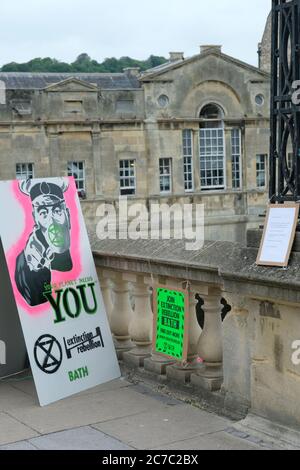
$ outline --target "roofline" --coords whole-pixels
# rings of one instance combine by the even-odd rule
[[[76,83],[84,87],[90,91],[137,91],[143,89],[137,78],[135,82],[130,82],[130,78],[124,73],[109,74],[85,73],[80,73],[76,74],[72,73],[46,73],[14,72],[0,72],[0,81],[3,81],[7,80],[9,82],[5,86],[6,90],[15,90],[17,89],[29,91],[51,91],[57,87],[69,83]],[[30,79],[43,79],[47,82],[47,78],[52,78],[52,84],[48,79],[48,84],[43,83],[39,86],[35,86],[30,83]],[[11,85],[9,83],[10,79],[25,79],[25,85],[21,86]],[[123,83],[123,86],[115,86],[114,79],[116,78],[129,79],[128,83]],[[101,79],[105,79],[109,82],[104,86],[101,84]],[[99,79],[100,83],[97,83]]]
[[[222,57],[227,60],[240,66],[241,67],[252,70],[256,73],[260,74],[266,78],[270,79],[271,74],[256,67],[252,65],[218,51],[212,50],[207,51],[193,56],[189,58],[185,59],[178,63],[169,63],[169,66],[166,66],[164,70],[153,72],[147,73],[147,70],[139,79],[142,83],[148,80],[162,75],[172,70],[174,70],[183,66],[191,63],[195,61],[212,55],[216,57]]]
[[[120,77],[121,76],[128,76],[126,73],[122,72],[115,73],[105,72],[102,73],[94,72],[87,73],[83,72],[0,72],[0,77],[3,76],[7,76],[14,77],[12,76],[26,77],[30,77],[34,76],[41,77],[53,76],[51,77],[58,76],[66,76],[71,78],[72,77],[76,78],[78,76],[96,76],[101,77],[116,76]]]
[[[70,83],[74,83],[83,87],[87,90],[91,91],[92,92],[96,92],[100,89],[98,87],[89,83],[85,81],[80,80],[76,77],[68,77],[67,79],[51,84],[44,88],[44,91],[48,92],[55,91],[56,88],[66,85]]]

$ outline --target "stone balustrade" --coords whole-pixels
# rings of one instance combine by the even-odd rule
[[[249,231],[247,247],[227,242],[209,242],[198,252],[186,251],[184,241],[102,241],[92,240],[95,261],[118,355],[129,366],[162,377],[167,381],[180,383],[202,393],[210,393],[222,400],[224,407],[245,415],[248,411],[267,419],[275,420],[282,424],[291,423],[299,428],[300,421],[300,351],[298,364],[291,359],[296,355],[293,345],[300,337],[300,245],[298,237],[288,270],[259,267],[255,263],[261,235],[260,231]],[[188,355],[188,363],[178,363],[155,353],[152,349],[152,287],[156,283],[189,289],[190,313]],[[230,305],[231,309],[223,322],[224,300]],[[204,313],[204,326],[202,331],[199,320],[200,308]]]

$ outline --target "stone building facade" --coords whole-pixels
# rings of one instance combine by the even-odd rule
[[[243,241],[246,227],[256,226],[267,200],[269,137],[269,99],[270,77],[268,72],[237,60],[223,53],[220,46],[202,46],[199,54],[185,60],[183,53],[171,53],[169,61],[164,65],[140,74],[137,69],[127,69],[121,74],[48,74],[0,73],[0,176],[2,180],[18,178],[75,175],[82,197],[82,204],[87,222],[93,225],[96,221],[96,210],[100,202],[107,201],[118,205],[119,195],[127,195],[130,201],[145,203],[149,207],[150,202],[173,203],[205,203],[206,238]]]
[[[263,70],[270,73],[271,71],[271,43],[272,37],[271,39],[272,25],[272,17],[271,12],[268,17],[265,29],[263,35],[262,40],[258,45],[259,63],[259,67]]]

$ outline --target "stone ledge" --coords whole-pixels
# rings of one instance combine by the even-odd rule
[[[244,420],[234,425],[233,428],[239,431],[250,434],[255,437],[277,448],[280,446],[283,450],[300,450],[300,432],[296,430],[268,420],[250,413]]]
[[[185,240],[170,240],[166,241],[148,240],[128,241],[118,240],[109,240],[101,241],[91,239],[96,267],[126,272],[133,272],[137,274],[148,274],[159,277],[188,280],[195,283],[199,282],[217,286],[229,286],[228,292],[236,292],[230,290],[235,282],[239,284],[238,290],[243,287],[247,290],[247,296],[256,295],[258,287],[261,292],[258,296],[267,299],[277,299],[294,303],[300,303],[300,250],[292,253],[288,269],[284,271],[282,268],[257,266],[256,262],[258,247],[247,247],[231,242],[206,242],[202,249],[195,251],[186,251]]]

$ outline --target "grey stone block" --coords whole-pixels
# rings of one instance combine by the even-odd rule
[[[223,377],[219,378],[211,378],[203,377],[199,375],[195,374],[192,374],[191,379],[191,383],[195,386],[212,392],[214,391],[218,391],[221,389],[223,382]]]
[[[120,419],[98,424],[94,426],[101,431],[114,437],[125,443],[138,449],[153,449],[159,446],[163,448],[174,442],[179,442],[186,439],[191,439],[206,434],[223,430],[228,428],[230,421],[211,414],[186,404],[182,405],[166,406],[160,409],[154,407],[148,412],[130,416]]]
[[[217,451],[226,450],[245,450],[249,451],[254,450],[266,450],[261,447],[253,443],[243,440],[221,431],[212,434],[204,435],[195,438],[177,442],[171,444],[163,447],[158,447],[154,450],[162,449],[167,450],[175,450],[179,448],[182,450],[219,450]]]
[[[9,451],[14,451],[33,450],[37,450],[37,448],[27,441],[21,441],[15,443],[3,446],[0,446],[0,451],[8,450]]]
[[[174,362],[158,362],[151,359],[153,358],[146,358],[144,362],[144,366],[145,370],[153,373],[157,375],[166,375],[166,370],[168,366],[170,366],[174,364]]]
[[[168,366],[166,370],[167,379],[171,381],[179,382],[185,384],[191,383],[190,382],[191,376],[193,372],[192,370],[188,370],[180,369],[172,365],[173,366]]]
[[[33,406],[23,406],[11,411],[12,416],[17,420],[36,430],[41,434],[47,434],[84,426],[105,421],[112,420],[133,414],[144,412],[161,406],[157,401],[149,397],[136,392],[130,387],[95,393],[88,395],[78,395],[42,408],[37,405]],[[25,435],[21,435],[19,440],[23,440],[36,435],[32,434],[29,436]],[[14,442],[19,439],[12,439],[1,443]]]
[[[22,441],[34,437],[38,435],[38,433],[34,431],[31,427],[27,426],[18,420],[11,416],[5,413],[0,413],[0,444],[4,445],[13,443],[17,441]]]
[[[123,353],[123,360],[125,364],[130,367],[135,368],[143,367],[144,366],[144,362],[147,357],[150,357],[150,352],[148,356],[143,355],[141,356],[140,356],[136,354],[132,354],[131,352],[127,352]]]
[[[99,431],[88,426],[79,428],[57,433],[47,435],[30,440],[30,443],[40,450],[130,450],[132,448],[116,439],[113,438]]]

